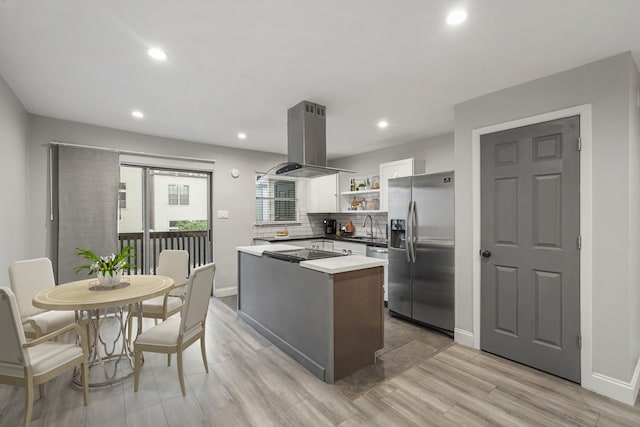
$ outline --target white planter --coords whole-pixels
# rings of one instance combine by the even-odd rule
[[[120,283],[122,278],[122,270],[114,272],[112,277],[108,272],[97,272],[97,278],[102,286],[114,286]]]

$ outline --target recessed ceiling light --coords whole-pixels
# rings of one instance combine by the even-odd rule
[[[383,120],[382,120],[377,123],[377,126],[381,129],[387,128],[389,124],[388,123],[387,121]]]
[[[131,112],[131,114],[132,116],[139,119],[144,118],[144,113],[138,110],[135,110]]]
[[[167,54],[162,50],[158,48],[149,48],[147,52],[150,57],[159,61],[163,61],[167,59]]]
[[[455,9],[449,13],[446,20],[448,24],[453,26],[458,25],[462,23],[466,20],[468,15],[465,9]]]
[[[237,137],[239,138],[237,139],[243,140],[247,139],[247,135],[246,134],[241,132],[242,133],[238,133]]]

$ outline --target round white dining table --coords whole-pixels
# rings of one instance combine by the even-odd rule
[[[89,341],[89,386],[94,387],[105,386],[124,380],[132,375],[134,363],[133,343],[127,341],[127,327],[129,316],[138,315],[136,337],[142,330],[142,301],[166,294],[174,285],[173,279],[164,276],[150,275],[132,275],[123,277],[122,287],[107,289],[99,285],[95,278],[71,282],[45,289],[34,296],[32,302],[35,307],[47,310],[74,311],[78,323],[86,322],[87,334]],[[77,384],[81,384],[79,372],[75,372],[73,381]],[[130,309],[137,304],[137,310]]]

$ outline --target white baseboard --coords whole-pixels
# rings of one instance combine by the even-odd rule
[[[459,328],[454,328],[454,342],[467,346],[472,347],[474,346],[474,338],[473,333]]]
[[[630,405],[634,405],[637,398],[640,385],[640,360],[638,360],[631,381],[627,382],[616,379],[600,373],[592,373],[591,378],[582,381],[583,387],[595,392]]]
[[[237,295],[237,289],[238,288],[236,286],[221,288],[214,289],[214,296],[219,298],[221,297],[225,297],[235,295]]]

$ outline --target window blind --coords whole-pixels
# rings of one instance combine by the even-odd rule
[[[293,222],[298,220],[298,215],[297,182],[294,180],[263,176],[256,179],[256,223],[287,222]]]
[[[74,267],[87,263],[75,254],[77,248],[88,249],[101,256],[117,252],[118,244],[117,228],[118,214],[118,202],[120,186],[119,167],[119,157],[118,152],[66,146],[58,146],[57,179],[58,212],[57,219],[57,283],[63,283],[86,278],[86,275],[75,274]]]

